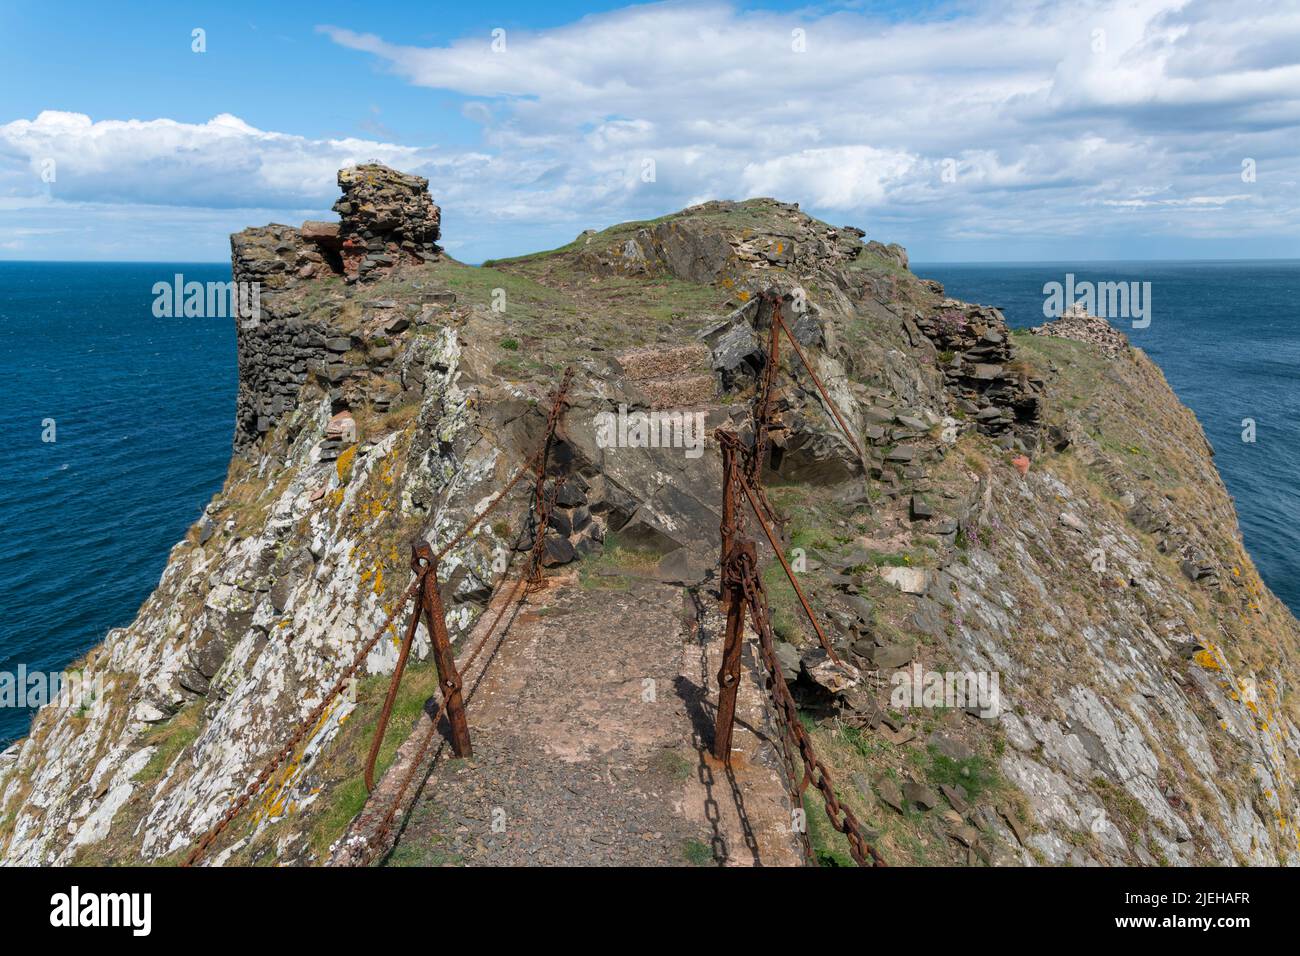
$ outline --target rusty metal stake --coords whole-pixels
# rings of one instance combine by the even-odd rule
[[[432,640],[434,655],[450,729],[452,749],[456,756],[465,758],[473,756],[462,693],[462,683],[445,625],[445,611],[440,594],[435,563],[425,578],[422,590],[422,603]],[[432,554],[427,552],[427,558],[432,562]]]
[[[721,446],[724,483],[720,529],[721,546],[719,564],[720,577],[724,572],[736,529],[736,490],[734,479],[738,441],[734,433],[725,433],[719,430],[716,434]],[[730,589],[724,586],[720,589],[723,609],[730,608],[733,596]]]
[[[865,474],[868,470],[867,461],[861,448],[849,429],[840,412],[808,361],[789,327],[785,323],[778,307],[774,312],[773,317],[774,328],[779,328],[784,332],[801,363],[813,381],[822,398],[845,438],[857,455]]]
[[[718,673],[719,696],[713,752],[716,759],[730,766],[736,704],[740,677],[746,603],[743,582],[743,567],[756,567],[756,551],[752,541],[743,538],[736,540],[724,566],[724,592],[727,596],[728,604],[722,663]]]
[[[368,792],[373,792],[375,783],[374,778],[375,767],[397,695],[401,678],[405,669],[421,615],[422,602],[418,596],[414,603],[384,704],[380,714],[364,770],[364,780]],[[421,565],[420,545],[412,545],[412,568],[420,579],[422,590],[424,578],[432,573],[432,565]]]

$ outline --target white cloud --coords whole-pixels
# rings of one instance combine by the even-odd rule
[[[1156,200],[1140,199],[1118,200],[1103,200],[1102,205],[1137,208],[1149,207],[1190,208],[1218,208],[1232,202],[1249,201],[1252,197],[1246,194],[1223,196],[1198,196],[1176,199],[1162,199]]]
[[[746,165],[741,180],[745,193],[781,196],[807,193],[807,202],[817,207],[832,209],[862,209],[885,201],[887,187],[904,176],[917,165],[917,158],[902,152],[878,150],[868,146],[841,146],[805,150]]]
[[[1296,128],[1300,123],[1300,3],[1278,0],[1253,14],[1206,0],[1081,0],[1067,4],[1016,0],[894,23],[855,13],[741,11],[726,5],[653,4],[593,15],[548,30],[507,32],[505,52],[493,52],[490,30],[433,48],[329,26],[319,28],[333,42],[367,55],[412,84],[469,97],[458,109],[483,130],[479,149],[410,146],[365,139],[312,139],[254,128],[232,114],[191,125],[166,119],[124,121],[53,112],[0,125],[0,198],[50,194],[56,201],[238,208],[324,209],[333,200],[338,166],[373,158],[428,176],[444,210],[448,240],[462,243],[466,257],[524,251],[516,244],[539,233],[560,240],[586,226],[664,213],[704,197],[778,196],[840,221],[854,221],[885,240],[1130,235],[1137,216],[1152,234],[1183,235],[1187,209],[1214,209],[1217,235],[1298,235],[1300,208],[1290,185],[1300,178]],[[56,159],[59,181],[47,190],[37,176],[42,159]],[[1257,181],[1241,181],[1242,159],[1257,161]],[[806,52],[792,48],[791,30],[805,30]],[[656,175],[647,183],[640,173],[652,159]]]
[[[32,120],[17,120],[0,126],[0,154],[25,160],[30,184],[42,183],[47,161],[54,161],[52,191],[59,199],[216,207],[327,203],[336,192],[335,178],[339,167],[374,157],[401,167],[429,161],[431,151],[356,139],[316,140],[257,129],[237,117],[225,113],[199,125],[168,120],[94,120],[80,113],[44,111]]]

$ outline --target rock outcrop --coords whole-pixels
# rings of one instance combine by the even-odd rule
[[[1105,319],[1090,315],[1082,304],[1076,303],[1068,307],[1059,318],[1030,330],[1034,334],[1068,339],[1092,344],[1109,357],[1115,358],[1130,352],[1130,345],[1126,336],[1115,328]]]
[[[225,486],[172,554],[158,587],[129,627],[114,630],[79,665],[111,688],[93,712],[42,708],[27,738],[0,754],[0,860],[8,863],[175,862],[243,789],[397,603],[408,582],[411,541],[443,545],[498,492],[542,432],[548,395],[567,365],[576,375],[550,468],[567,476],[548,529],[530,527],[526,481],[443,560],[441,583],[453,638],[467,634],[537,534],[546,535],[546,564],[576,570],[571,596],[589,632],[613,589],[677,593],[692,622],[714,621],[721,473],[714,430],[748,431],[775,299],[828,399],[790,349],[782,348],[765,478],[784,525],[776,531],[845,666],[825,656],[766,549],[779,658],[848,801],[891,862],[939,864],[1297,864],[1297,623],[1254,572],[1203,433],[1147,358],[1076,316],[1040,335],[1010,332],[998,310],[959,302],[909,271],[906,252],[769,199],[706,203],[658,221],[587,233],[555,252],[471,268],[438,253],[439,216],[422,179],[369,165],[340,173],[340,222],[252,228],[231,239],[234,278],[262,286],[260,318],[237,325],[240,382],[233,459]],[[390,624],[352,694],[335,701],[209,863],[323,863],[358,808],[357,779],[401,635]],[[434,685],[422,634],[393,721],[414,721]],[[935,674],[996,681],[992,699],[928,699],[913,682]],[[640,638],[611,614],[607,644]]]

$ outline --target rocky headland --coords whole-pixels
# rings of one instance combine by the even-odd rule
[[[523,624],[538,634],[532,670],[544,670],[548,614],[580,653],[657,657],[646,634],[690,608],[698,628],[716,627],[721,471],[713,430],[728,423],[744,433],[776,301],[862,453],[842,437],[806,370],[784,352],[765,478],[784,542],[846,668],[830,668],[770,552],[764,556],[783,662],[820,753],[889,862],[954,865],[1270,865],[1298,863],[1296,656],[1300,625],[1258,578],[1202,430],[1150,360],[1103,321],[1072,314],[1032,334],[1011,332],[997,309],[958,301],[910,271],[906,252],[770,199],[706,203],[663,218],[586,232],[559,249],[470,268],[440,250],[440,215],[424,180],[371,164],[340,172],[339,222],[253,228],[232,237],[233,277],[262,287],[260,319],[237,324],[239,385],[230,472],[130,626],[113,631],[76,666],[105,680],[107,699],[89,711],[44,707],[26,737],[0,755],[0,861],[11,864],[178,863],[278,748],[407,589],[410,541],[442,545],[495,493],[544,430],[547,396],[566,366],[577,373],[555,460],[569,474],[546,532],[546,565],[572,585]],[[400,623],[371,653],[355,692],[333,703],[207,863],[326,863],[367,803],[359,773],[397,655]],[[488,861],[467,793],[544,791],[575,813],[571,789],[486,744],[483,775],[456,765],[439,773],[449,812],[415,819],[394,861]],[[446,557],[441,582],[451,633],[459,641],[473,630],[503,579],[501,558],[530,547],[526,486]],[[708,438],[698,458],[678,448],[606,447],[593,423],[620,410],[699,412]],[[623,862],[699,862],[691,819],[637,804],[645,835],[614,846]],[[951,673],[996,676],[995,706],[899,705],[904,680]],[[423,630],[380,759],[387,767],[435,688]],[[672,782],[670,752],[693,763],[696,744],[656,722],[652,756],[631,747],[619,759]],[[816,859],[843,860],[845,846],[811,811],[808,841]],[[593,714],[603,740],[638,739],[636,714]],[[506,857],[565,862],[564,854],[533,833]],[[496,705],[503,735],[511,712]]]

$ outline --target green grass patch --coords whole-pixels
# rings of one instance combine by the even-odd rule
[[[681,856],[690,866],[706,866],[711,865],[715,862],[713,852],[709,845],[700,839],[688,839],[681,844]]]
[[[310,843],[316,853],[323,856],[365,804],[368,795],[362,773],[390,679],[388,675],[375,675],[358,683],[358,708],[349,719],[335,760],[337,765],[345,768],[344,778],[329,790],[324,808],[311,826]],[[375,775],[377,781],[391,763],[398,748],[410,733],[427,700],[434,694],[437,686],[436,666],[429,661],[413,663],[405,670],[377,759]]]
[[[860,728],[845,725],[840,728],[839,737],[863,758],[870,759],[886,750],[886,746],[881,738]]]
[[[694,774],[695,764],[679,751],[671,748],[665,748],[654,755],[650,762],[651,771],[672,781],[683,782],[689,779]]]
[[[811,788],[803,794],[802,806],[807,826],[807,834],[814,858],[819,866],[828,867],[856,867],[855,863],[850,852],[847,838],[832,827],[825,813],[824,806],[820,798],[813,799]]]
[[[932,744],[928,749],[928,765],[924,767],[927,780],[933,785],[962,786],[972,799],[1001,790],[1004,782],[989,760],[977,755],[964,760],[955,760],[939,752]]]
[[[774,559],[762,568],[762,578],[771,615],[772,628],[778,637],[788,642],[798,643],[804,633],[806,622],[806,617],[795,591],[779,561]]]
[[[205,701],[200,699],[191,702],[166,721],[153,727],[145,734],[144,744],[158,748],[145,766],[134,779],[142,783],[150,783],[159,779],[180,753],[196,739],[201,729]]]

